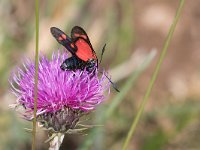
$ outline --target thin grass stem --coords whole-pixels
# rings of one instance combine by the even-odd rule
[[[185,1],[186,0],[180,0],[180,3],[176,13],[176,15],[173,22],[171,26],[168,34],[164,43],[163,50],[162,48],[161,54],[158,61],[156,65],[155,71],[154,71],[151,79],[147,88],[147,90],[144,96],[138,111],[135,118],[132,123],[131,127],[128,133],[124,143],[123,144],[122,150],[126,150],[131,139],[135,131],[137,125],[142,114],[144,110],[145,105],[147,102],[152,90],[154,84],[157,77],[158,73],[160,69],[160,67],[164,59],[168,48],[177,23],[180,17],[181,12],[183,8]]]
[[[38,53],[39,49],[38,51],[39,43],[39,0],[35,0],[35,18],[36,34],[36,40],[35,38],[36,42],[35,55],[35,77],[34,94],[34,114],[33,123],[32,140],[32,150],[33,150],[37,149],[35,148],[36,142],[36,117],[37,107],[38,91],[38,63],[39,57],[38,55],[39,51]]]

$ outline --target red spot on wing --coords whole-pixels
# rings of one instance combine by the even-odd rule
[[[66,40],[67,38],[65,34],[60,35],[62,36],[62,38]]]
[[[73,48],[75,48],[74,43],[72,43],[69,45]]]
[[[82,60],[84,61],[88,61],[90,59],[97,59],[96,55],[95,54],[90,46],[84,39],[80,39],[78,40],[77,40],[75,44],[76,44],[77,48],[76,56]]]
[[[82,34],[74,33],[74,36],[77,37],[81,37],[86,40],[88,39],[87,36],[87,35]]]
[[[63,39],[61,36],[57,39],[60,41],[64,40]]]
[[[64,34],[61,34],[58,38],[59,41],[66,40],[67,38],[68,37]]]

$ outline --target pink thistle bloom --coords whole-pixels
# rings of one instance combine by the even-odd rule
[[[108,80],[105,75],[107,73],[103,72],[99,77],[98,69],[90,74],[87,70],[66,71],[60,70],[60,66],[67,56],[68,55],[63,53],[59,52],[53,54],[51,60],[48,60],[45,56],[41,55],[39,62],[38,92],[37,107],[37,121],[41,123],[44,127],[49,128],[53,128],[54,131],[63,132],[67,131],[69,129],[73,129],[81,116],[84,114],[94,110],[96,106],[105,100],[106,96],[104,95],[105,91],[110,91],[110,84]],[[33,119],[34,103],[34,90],[35,66],[33,61],[27,60],[24,65],[24,69],[18,68],[16,73],[13,74],[11,78],[10,83],[12,87],[12,92],[16,95],[17,99],[17,105],[25,107],[24,117],[29,120]]]

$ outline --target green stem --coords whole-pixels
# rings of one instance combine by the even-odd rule
[[[35,57],[35,78],[34,93],[34,113],[33,124],[32,139],[32,150],[35,150],[36,132],[36,117],[37,107],[38,91],[38,61],[39,59],[38,55],[39,51],[38,53],[39,41],[39,0],[35,0],[35,17],[36,33],[36,42]]]
[[[163,47],[161,54],[157,63],[156,66],[155,70],[150,81],[146,92],[141,103],[138,113],[136,115],[135,119],[134,119],[130,129],[123,145],[123,146],[122,150],[126,150],[128,145],[130,141],[132,136],[133,136],[134,132],[144,110],[145,104],[146,104],[152,90],[152,88],[154,84],[156,79],[162,63],[166,54],[167,50],[169,46],[170,40],[171,42],[172,36],[173,34],[177,23],[180,17],[181,11],[184,5],[185,0],[180,0],[180,3],[178,8],[177,11],[176,15],[173,22],[171,26],[168,34]]]

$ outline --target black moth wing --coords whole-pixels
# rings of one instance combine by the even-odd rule
[[[74,26],[71,31],[71,35],[72,41],[76,42],[74,41],[76,41],[80,38],[84,39],[89,45],[91,48],[94,54],[95,52],[90,41],[88,36],[84,29],[78,26]]]
[[[77,51],[76,51],[75,55],[82,60],[86,61],[87,60],[91,61],[91,62],[88,62],[88,64],[94,63],[92,61],[94,60],[97,62],[97,67],[98,65],[98,59],[94,50],[87,34],[84,29],[78,26],[74,26],[71,31],[71,38],[74,43],[77,47]],[[88,46],[88,49],[82,48],[83,47],[81,46],[86,47]]]
[[[51,27],[50,30],[52,34],[54,37],[58,42],[59,43],[65,47],[69,52],[71,52],[72,55],[76,55],[75,54],[77,50],[77,48],[70,37],[66,35],[63,31],[58,28],[54,27]]]
[[[87,34],[84,29],[78,26],[74,26],[71,31],[71,36],[72,40],[77,40],[75,39],[80,37],[86,40],[90,43],[90,41],[87,35]]]

